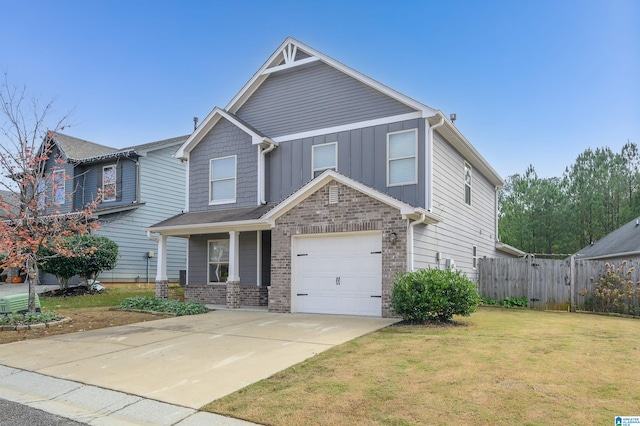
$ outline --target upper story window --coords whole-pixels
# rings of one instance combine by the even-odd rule
[[[387,134],[387,186],[391,186],[411,184],[417,183],[417,129],[390,133]]]
[[[472,248],[472,268],[475,269],[477,268],[477,263],[478,259],[477,252],[477,246],[473,245]]]
[[[44,180],[40,178],[37,182],[36,188],[37,204],[37,210],[41,210],[45,208],[46,200],[46,185]]]
[[[209,204],[217,204],[232,203],[236,201],[236,155],[232,156],[210,159],[210,197]]]
[[[471,205],[471,193],[472,173],[472,169],[469,163],[468,164],[465,160],[464,165],[464,199],[466,204]]]
[[[337,170],[337,142],[332,142],[313,146],[312,147],[312,165],[313,163],[312,177],[314,178],[323,172],[323,171],[328,169]]]
[[[53,190],[54,202],[58,204],[64,204],[66,196],[65,189],[65,170],[56,170],[53,174]]]
[[[117,195],[117,172],[116,165],[112,165],[108,166],[104,166],[102,172],[102,202],[116,201]]]

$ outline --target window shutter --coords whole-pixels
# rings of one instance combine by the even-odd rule
[[[123,172],[123,166],[121,162],[118,162],[116,168],[116,201],[121,201],[122,199],[123,180],[122,176]]]
[[[96,191],[93,197],[94,198],[96,197],[100,189],[101,191],[102,189],[102,183],[103,177],[102,170],[102,166],[97,166],[96,169],[96,176],[97,174],[96,180],[97,182]]]

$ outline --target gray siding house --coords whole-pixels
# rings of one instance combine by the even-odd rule
[[[288,37],[225,108],[216,107],[174,154],[187,164],[187,210],[148,228],[150,236],[158,240],[159,261],[156,279],[156,295],[166,297],[168,279],[166,265],[172,260],[165,248],[171,239],[186,238],[188,246],[186,297],[193,300],[236,307],[243,305],[266,306],[273,312],[304,312],[380,316],[393,316],[390,300],[393,277],[398,272],[428,267],[456,267],[475,280],[478,258],[520,254],[497,240],[497,192],[504,181],[442,113],[389,88],[294,39]]]
[[[120,249],[116,268],[101,273],[99,279],[104,282],[153,282],[155,277],[157,242],[148,239],[144,229],[152,224],[181,212],[185,203],[185,189],[184,185],[186,166],[173,158],[174,151],[187,140],[186,136],[121,149],[117,149],[58,133],[53,136],[55,146],[47,164],[46,173],[54,173],[63,169],[67,177],[63,188],[59,188],[54,192],[45,188],[43,197],[56,197],[60,204],[57,208],[61,213],[67,213],[84,208],[87,203],[95,199],[99,189],[105,193],[93,216],[101,223],[95,234],[105,236],[116,242]],[[186,269],[186,241],[175,239],[167,247],[171,259],[166,266],[168,279],[177,283],[180,271]],[[57,284],[56,278],[49,273],[41,277],[42,284]],[[55,159],[63,159],[64,164]]]

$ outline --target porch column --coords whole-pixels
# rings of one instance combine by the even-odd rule
[[[157,257],[157,271],[155,285],[155,297],[164,299],[168,298],[168,288],[167,265],[167,235],[159,235],[157,240],[158,244]]]
[[[240,308],[240,288],[239,265],[239,231],[230,231],[229,234],[230,237],[229,242],[229,267],[226,290],[227,302],[227,308],[232,309]]]

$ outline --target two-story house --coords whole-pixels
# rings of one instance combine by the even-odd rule
[[[103,195],[100,203],[92,214],[101,223],[95,234],[105,236],[117,243],[119,248],[117,266],[112,270],[103,272],[98,279],[107,282],[153,282],[155,277],[157,244],[147,238],[144,229],[152,224],[181,212],[184,206],[184,185],[186,166],[173,158],[174,151],[186,141],[187,136],[180,137],[119,149],[105,146],[56,132],[53,136],[53,146],[45,170],[45,174],[54,173],[54,178],[46,181],[61,183],[50,188],[40,188],[44,205],[50,205],[46,197],[55,200],[59,213],[68,213],[84,208],[88,202],[96,199],[99,189]],[[170,262],[166,265],[168,278],[177,283],[180,270],[184,270],[186,263],[186,245],[184,240],[173,240],[168,248]],[[56,278],[49,273],[41,277],[42,284],[57,284]]]
[[[149,235],[157,239],[159,258],[155,294],[165,297],[168,278],[165,266],[171,259],[164,247],[175,237],[188,239],[186,298],[235,307],[242,305],[263,305],[273,312],[304,312],[383,316],[393,315],[389,302],[395,273],[427,267],[456,267],[476,279],[476,267],[479,257],[507,256],[515,251],[497,242],[497,190],[504,184],[500,176],[442,113],[385,86],[294,39],[288,37],[224,109],[215,107],[191,136],[179,148],[174,156],[187,163],[187,204],[185,212],[149,227]]]

